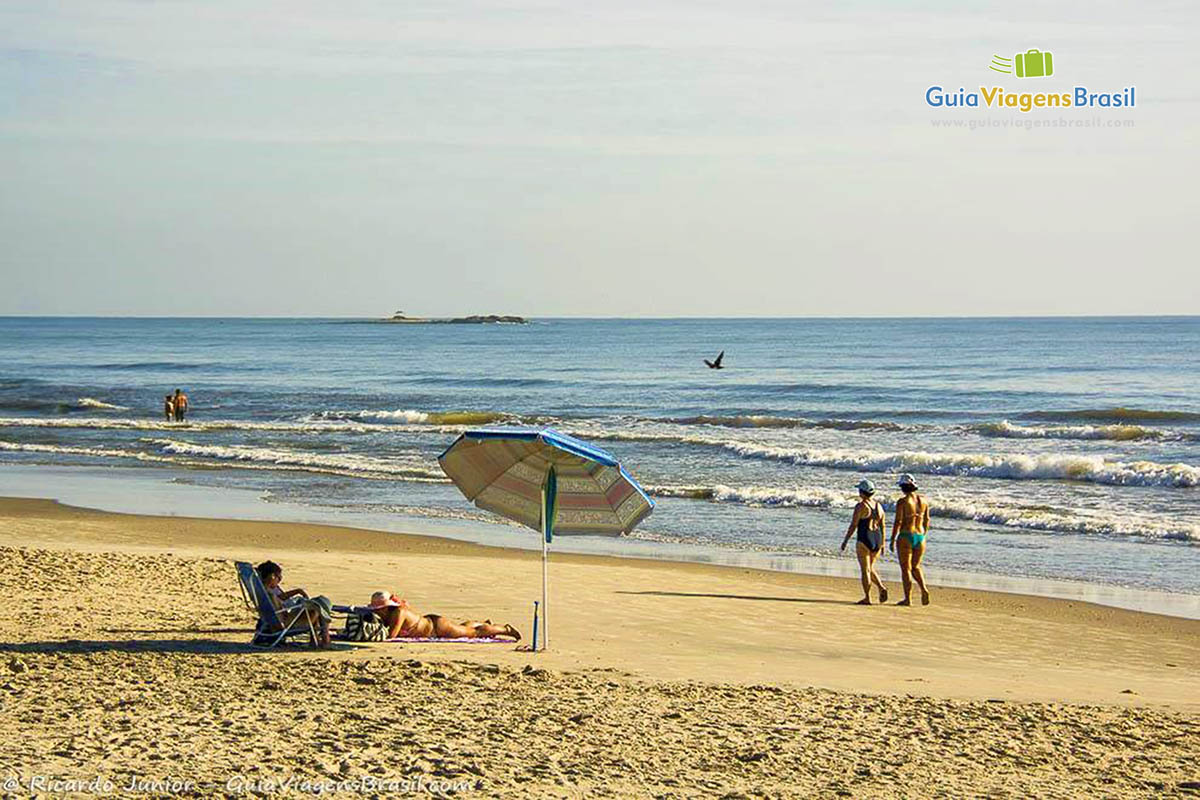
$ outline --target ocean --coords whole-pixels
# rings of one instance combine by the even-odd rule
[[[468,504],[442,474],[435,458],[463,429],[510,423],[546,425],[595,442],[615,454],[657,500],[657,510],[631,535],[640,548],[688,546],[693,551],[852,561],[837,551],[863,476],[876,482],[890,512],[898,473],[914,473],[934,510],[926,563],[930,579],[951,572],[1073,581],[1195,595],[1200,587],[1200,317],[1168,318],[870,319],[547,319],[524,325],[398,325],[339,319],[188,319],[0,318],[0,475],[42,471],[47,497],[65,468],[214,488],[254,490],[262,505],[312,510],[314,517],[393,519],[403,529],[419,531],[450,523],[467,527],[483,540],[515,529]],[[191,413],[183,424],[163,420],[163,396],[178,386],[191,397]],[[709,370],[702,361],[724,350],[724,370]]]

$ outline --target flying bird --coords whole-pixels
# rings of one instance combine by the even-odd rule
[[[722,360],[724,356],[724,351],[721,351],[714,361],[710,361],[704,358],[704,363],[711,369],[723,369]]]

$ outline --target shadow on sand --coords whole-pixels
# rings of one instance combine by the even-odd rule
[[[856,605],[854,600],[838,600],[811,598],[745,595],[712,593],[701,593],[647,590],[649,591],[617,591],[616,594],[653,596],[743,600],[754,601],[844,605]]]
[[[254,629],[250,627],[215,627],[213,628],[158,628],[154,629],[144,628],[104,628],[98,629],[100,633],[116,634],[120,633],[133,634],[148,634],[146,635],[173,633],[194,634],[243,634],[249,636],[254,633]]]
[[[19,654],[48,653],[103,653],[107,652],[138,653],[223,654],[254,653],[270,653],[282,650],[324,652],[355,649],[352,645],[335,643],[327,650],[317,650],[296,644],[290,644],[271,649],[253,646],[248,642],[230,642],[202,639],[139,639],[117,640],[69,640],[11,643],[0,643],[0,653]]]

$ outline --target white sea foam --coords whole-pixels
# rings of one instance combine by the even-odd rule
[[[216,466],[246,469],[297,471],[355,477],[429,483],[445,483],[449,480],[438,470],[417,462],[400,462],[346,454],[332,455],[241,446],[200,445],[167,439],[146,439],[142,442],[155,448],[151,452],[107,447],[88,447],[0,441],[0,451],[126,459],[188,467],[210,468]]]
[[[118,405],[109,403],[90,397],[81,397],[76,400],[78,407],[105,410],[128,410],[127,406]]]
[[[966,430],[988,437],[1027,439],[1058,439],[1126,441],[1180,439],[1185,437],[1178,432],[1130,424],[1053,426],[1015,425],[1006,420],[998,422],[983,423],[967,426]]]
[[[1183,463],[1165,464],[1149,461],[1112,462],[1099,455],[1005,454],[936,453],[919,451],[884,453],[829,449],[795,449],[730,442],[722,446],[744,457],[774,460],[795,464],[865,472],[910,473],[1010,479],[1046,479],[1069,480],[1109,485],[1150,486],[1189,488],[1200,485],[1200,467]]]
[[[363,410],[355,412],[349,412],[342,418],[355,419],[370,419],[389,420],[412,424],[426,423],[429,419],[429,413],[420,411],[405,409],[400,409],[392,411],[381,410],[377,411]]]
[[[104,448],[52,445],[35,443],[21,443],[4,441],[0,440],[0,451],[41,453],[71,455],[103,457],[134,458],[142,459],[145,454],[134,451],[128,451],[116,448]],[[149,458],[146,460],[167,460]]]
[[[694,485],[654,485],[643,487],[654,496],[661,497],[708,500],[754,506],[817,507],[823,508],[853,505],[853,501],[846,499],[845,494],[822,489],[798,490],[762,487],[746,487],[736,488],[725,485],[717,484],[712,486]]]
[[[671,442],[720,448],[745,458],[771,460],[805,466],[878,473],[906,472],[967,477],[1040,480],[1068,480],[1116,486],[1149,486],[1188,488],[1200,486],[1200,467],[1185,463],[1161,463],[1147,460],[1117,461],[1094,454],[1002,454],[915,451],[877,452],[859,450],[782,447],[692,433],[681,435],[667,431],[630,428],[616,430],[571,426],[570,431],[590,439],[640,442]],[[132,418],[0,417],[0,427],[125,429],[168,432],[251,431],[314,433],[360,433],[391,432],[401,428],[415,431],[455,433],[462,427],[456,424],[433,424],[434,420],[495,412],[403,412],[394,412],[398,419],[416,420],[422,415],[428,422],[380,424],[337,419],[309,419],[298,421],[254,421],[222,420],[182,423]],[[326,464],[334,469],[373,471],[352,460],[366,457],[297,454],[286,459],[295,465],[327,466],[303,459],[351,459],[342,463]],[[208,457],[232,460],[257,460],[225,453]],[[247,448],[260,451],[261,461],[272,461],[263,448]]]
[[[741,415],[699,415],[687,417],[670,417],[659,419],[650,418],[645,421],[660,422],[688,426],[700,426],[742,428],[824,428],[838,430],[884,430],[895,431],[902,430],[903,426],[895,422],[851,419],[812,419],[756,414],[745,414]]]
[[[447,480],[435,467],[415,461],[398,461],[351,454],[320,454],[258,447],[204,445],[170,439],[147,439],[142,441],[153,448],[150,452],[108,447],[86,447],[0,441],[0,451],[127,459],[186,467],[222,467],[242,469],[299,471],[364,478],[416,482],[443,483]],[[994,505],[954,494],[928,493],[933,516],[1036,531],[1135,536],[1200,543],[1200,525],[1166,522],[1159,518],[1125,512],[1081,511],[1004,504]],[[856,500],[848,493],[819,488],[737,487],[718,485],[647,485],[647,490],[656,497],[693,499],[758,507],[850,509]],[[895,511],[891,501],[883,501],[888,512]]]
[[[1200,526],[1192,524],[1164,524],[1158,519],[1121,512],[1080,514],[1069,510],[1042,507],[994,506],[981,503],[967,497],[928,493],[932,516],[1038,531],[1127,536],[1200,542]],[[685,485],[647,486],[647,491],[658,497],[693,499],[758,507],[805,508],[852,508],[858,500],[854,495],[817,488],[732,487],[718,484],[713,486]],[[883,499],[882,504],[889,513],[894,512],[894,502]]]
[[[796,448],[765,445],[721,438],[630,430],[607,432],[600,430],[577,431],[588,438],[630,441],[661,441],[717,447],[747,458],[779,461],[804,466],[877,473],[912,473],[972,477],[1039,480],[1068,480],[1116,486],[1156,486],[1176,488],[1200,487],[1200,467],[1184,463],[1167,464],[1144,460],[1123,462],[1110,460],[1101,455],[1011,454],[991,454],[917,451],[877,452],[842,449]]]
[[[484,425],[505,421],[516,421],[516,416],[503,412],[486,410],[442,411],[425,411],[413,409],[379,410],[328,410],[319,412],[304,418],[314,420],[379,420],[395,423],[414,425],[421,424],[451,426],[461,426]]]
[[[429,479],[446,480],[441,472],[419,463],[410,461],[398,461],[354,454],[329,454],[239,445],[208,445],[170,439],[150,439],[145,441],[156,446],[163,453],[228,461],[253,463],[287,467],[302,467],[333,470],[343,473],[357,474],[361,473],[402,477],[406,479]]]
[[[167,431],[183,432],[240,431],[292,432],[297,433],[358,433],[391,432],[396,431],[396,426],[331,420],[282,421],[210,420],[200,421],[170,422],[163,419],[79,417],[0,417],[0,427],[58,428],[73,429]]]

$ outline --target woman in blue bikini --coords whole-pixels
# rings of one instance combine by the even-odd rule
[[[909,606],[913,579],[921,589],[921,601],[924,606],[930,604],[930,596],[925,583],[921,562],[925,551],[925,540],[929,527],[930,512],[928,504],[919,494],[912,474],[904,473],[897,482],[904,495],[896,502],[894,523],[889,548],[897,552],[902,575],[904,598],[898,605]],[[897,538],[900,544],[897,550]]]

